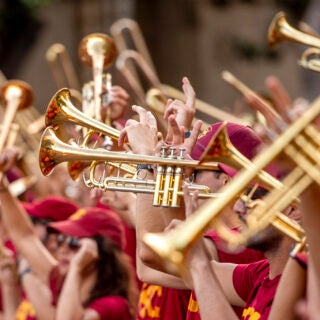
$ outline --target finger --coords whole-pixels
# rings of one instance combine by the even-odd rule
[[[166,121],[168,117],[171,113],[170,105],[173,103],[173,99],[169,98],[166,103],[165,111],[163,117]]]
[[[137,113],[138,113],[140,121],[140,123],[142,123],[146,124],[147,122],[148,117],[147,116],[147,110],[142,107],[135,105],[133,105],[132,108],[132,110],[136,112]]]
[[[123,99],[128,100],[129,100],[129,95],[124,89],[119,86],[112,86],[110,90],[110,93],[113,95],[117,95],[122,97]]]
[[[259,96],[254,93],[247,93],[244,97],[250,107],[254,110],[260,112],[264,116],[266,121],[267,121],[268,126],[273,127],[271,128],[276,128],[276,124],[281,118],[279,114],[274,110],[270,104]]]
[[[195,92],[192,86],[187,77],[184,77],[183,80],[183,85],[182,87],[186,97],[186,105],[191,108],[195,109]]]
[[[195,121],[193,128],[191,131],[189,138],[186,139],[186,141],[185,146],[186,144],[187,151],[191,153],[191,151],[193,148],[196,142],[198,137],[201,130],[202,122],[201,120],[196,120],[198,121]]]
[[[139,122],[137,120],[133,119],[128,119],[126,122],[125,127],[128,127],[133,125],[137,125]]]
[[[265,80],[266,85],[270,92],[274,101],[275,107],[280,114],[284,119],[289,120],[287,116],[287,112],[291,109],[292,103],[291,99],[288,94],[284,87],[281,83],[276,77],[272,76],[268,77],[267,76],[266,82]]]
[[[183,143],[184,139],[184,136],[182,132],[181,133],[181,128],[172,114],[168,119],[168,124],[170,127],[170,128],[172,135],[172,141],[174,145],[180,144]]]
[[[119,135],[118,144],[119,147],[123,147],[128,140],[127,131],[127,129],[125,128],[121,130]]]
[[[157,129],[157,121],[155,117],[154,116],[151,111],[148,111],[146,114],[147,122],[151,127]]]

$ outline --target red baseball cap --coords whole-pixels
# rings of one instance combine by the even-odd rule
[[[53,222],[48,225],[48,228],[67,235],[81,238],[88,237],[92,237],[98,235],[109,238],[120,248],[124,249],[125,239],[124,230],[122,222],[118,215],[113,210],[94,207],[87,207],[85,208],[81,208],[66,220],[58,222]]]
[[[70,199],[59,196],[49,196],[39,200],[31,203],[27,202],[22,202],[23,207],[29,215],[35,218],[44,219],[49,219],[53,221],[60,221],[66,219],[78,210],[78,205]]]
[[[192,151],[191,156],[193,159],[198,160],[201,158],[208,145],[214,136],[223,125],[226,125],[227,134],[233,146],[239,151],[247,158],[250,159],[254,158],[258,147],[262,144],[262,140],[257,135],[251,127],[231,122],[217,122],[210,126],[199,135],[196,143]],[[228,175],[232,177],[237,173],[237,170],[223,163],[218,163],[218,168]]]

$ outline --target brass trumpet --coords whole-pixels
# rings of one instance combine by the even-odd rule
[[[302,32],[294,28],[288,23],[284,12],[279,12],[273,19],[269,27],[268,32],[268,41],[271,46],[275,45],[275,44],[285,40],[296,41],[294,42],[300,43],[314,47],[320,47],[320,39],[310,34]]]
[[[6,109],[2,125],[2,129],[0,137],[0,151],[4,148],[6,141],[8,137],[9,130],[17,111],[25,109],[31,106],[33,103],[34,98],[32,89],[29,84],[23,81],[19,80],[8,80],[2,87],[0,91],[0,97],[1,103]]]
[[[170,206],[174,207],[179,206],[179,202],[182,195],[181,191],[183,175],[183,168],[194,168],[206,170],[213,170],[217,169],[217,163],[210,161],[201,161],[183,159],[183,150],[180,150],[178,157],[174,153],[174,148],[169,149],[171,154],[167,155],[167,149],[163,147],[161,157],[149,156],[145,156],[120,152],[110,151],[103,149],[86,149],[67,144],[61,141],[56,135],[53,127],[47,127],[42,135],[39,153],[39,163],[41,171],[44,175],[48,175],[54,170],[55,166],[63,162],[68,162],[80,159],[83,161],[116,163],[127,164],[147,164],[152,165],[158,163],[156,183],[152,182],[145,183],[147,189],[143,192],[154,193],[154,205]],[[110,178],[103,185],[104,190],[112,187],[111,183],[115,181]],[[117,181],[118,185],[128,184],[128,180],[119,178]],[[131,187],[135,180],[130,179]],[[141,180],[135,184],[141,186]],[[203,194],[202,197],[213,197]],[[153,190],[147,190],[148,188]]]
[[[127,31],[134,45],[137,52],[141,54],[144,59],[156,74],[156,69],[153,62],[145,41],[145,40],[138,23],[131,19],[126,18],[122,18],[112,24],[110,28],[110,32],[114,39],[118,49],[120,52],[131,49],[130,48],[127,43],[125,38],[124,31]]]
[[[60,43],[53,43],[48,49],[46,53],[46,58],[48,62],[58,89],[65,87],[71,88],[79,92],[80,86],[74,67],[71,61],[65,46]]]
[[[319,65],[320,64],[317,60],[316,56],[318,56],[319,52],[317,49],[320,49],[320,39],[317,35],[309,33],[303,32],[294,28],[288,23],[285,15],[283,12],[279,12],[273,19],[269,27],[268,32],[268,41],[271,46],[273,46],[277,43],[287,40],[292,41],[313,47],[306,50],[302,55],[298,63],[303,67],[317,72],[320,70]]]
[[[183,270],[185,256],[189,247],[210,227],[214,228],[221,237],[233,248],[244,245],[251,237],[262,230],[271,223],[295,239],[303,241],[304,233],[301,227],[291,220],[289,225],[280,213],[285,208],[314,181],[320,184],[320,173],[318,167],[320,162],[319,141],[313,135],[319,131],[311,124],[320,113],[320,98],[318,98],[303,115],[293,123],[268,147],[257,155],[250,167],[241,171],[230,183],[221,190],[221,197],[209,200],[174,230],[158,234],[149,233],[145,235],[144,241],[162,261],[165,268],[171,273],[180,274]],[[250,182],[256,178],[257,174],[283,151],[297,166],[290,172],[282,182],[283,186],[280,190],[274,189],[250,211],[246,220],[247,226],[240,233],[235,233],[219,220],[219,216],[225,207],[232,202],[235,196],[242,192]]]
[[[303,67],[310,70],[318,72],[320,72],[320,48],[313,48],[315,47],[307,49],[303,52],[299,61],[299,64]]]
[[[86,65],[91,68],[93,72],[94,92],[94,118],[101,121],[101,96],[102,92],[103,70],[110,67],[114,62],[117,55],[117,50],[114,42],[112,38],[106,34],[100,33],[92,33],[83,38],[79,46],[78,52],[80,60]],[[108,118],[106,122],[109,122]]]
[[[117,139],[119,138],[119,131],[95,119],[89,117],[75,107],[73,105],[71,101],[71,94],[69,90],[65,88],[60,90],[53,96],[48,105],[45,118],[45,123],[46,127],[50,126],[57,127],[64,123],[70,123],[83,126],[84,127],[95,130],[112,138]]]

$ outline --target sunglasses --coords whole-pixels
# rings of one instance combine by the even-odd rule
[[[58,247],[60,247],[64,244],[66,244],[70,249],[75,250],[79,248],[80,246],[79,238],[75,237],[67,236],[63,234],[59,234],[57,237],[57,243]]]

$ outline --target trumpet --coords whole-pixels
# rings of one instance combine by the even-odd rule
[[[183,168],[192,168],[206,170],[217,170],[217,163],[210,161],[202,161],[183,159],[184,150],[180,149],[178,155],[175,155],[176,150],[172,147],[163,147],[161,153],[160,157],[142,155],[130,154],[122,152],[109,151],[104,149],[96,149],[80,148],[63,142],[56,136],[55,131],[52,127],[47,127],[44,131],[42,135],[39,152],[39,163],[42,174],[47,176],[54,170],[55,166],[63,162],[68,162],[78,160],[93,162],[102,162],[128,164],[143,164],[152,165],[157,163],[157,175],[154,193],[154,205],[172,206],[174,207],[179,206],[179,202],[182,194],[180,193],[183,180]]]
[[[48,105],[45,118],[45,123],[46,127],[51,126],[55,128],[64,123],[70,123],[83,126],[84,127],[95,130],[103,134],[110,136],[111,138],[118,139],[120,134],[118,130],[99,121],[95,119],[89,117],[84,113],[79,110],[72,104],[71,99],[71,94],[69,90],[65,88],[58,91],[51,99]]]
[[[268,41],[271,46],[275,45],[275,44],[285,40],[289,40],[293,41],[314,47],[320,47],[320,39],[317,37],[307,33],[302,32],[294,28],[288,23],[284,12],[279,12],[273,19],[269,27],[268,32]]]
[[[94,92],[93,94],[94,98],[94,116],[96,120],[101,120],[101,98],[102,92],[103,70],[111,66],[115,60],[117,56],[117,51],[116,47],[112,38],[105,34],[101,33],[92,33],[83,38],[79,46],[78,52],[80,60],[87,66],[92,68],[93,72]],[[106,122],[109,122],[108,118]]]
[[[78,92],[79,92],[80,85],[73,65],[71,61],[65,46],[60,43],[53,43],[48,49],[46,53],[46,58],[48,62],[58,89],[65,87],[69,87]],[[59,65],[59,60],[60,62],[60,68]]]
[[[221,237],[227,241],[231,249],[244,245],[253,236],[271,224],[294,239],[302,241],[305,236],[301,227],[292,221],[288,225],[288,219],[283,219],[282,211],[314,181],[320,185],[320,174],[318,166],[320,160],[318,131],[312,123],[320,112],[320,98],[318,98],[303,115],[294,122],[268,147],[257,155],[249,168],[242,170],[230,183],[221,190],[221,197],[209,200],[174,230],[158,234],[148,233],[144,236],[144,242],[160,259],[167,270],[175,274],[181,274],[184,270],[184,260],[189,247],[210,227],[214,228]],[[225,207],[233,201],[234,197],[240,193],[256,176],[264,168],[283,151],[297,166],[290,172],[282,182],[282,189],[274,189],[251,210],[246,219],[246,227],[239,233],[232,232],[223,222],[219,220],[219,216]]]
[[[299,64],[303,67],[310,70],[317,72],[320,72],[320,48],[316,48],[312,47],[307,49],[303,52],[299,61]]]
[[[126,18],[122,18],[117,21],[111,25],[110,29],[110,33],[111,33],[120,52],[130,49],[128,45],[125,40],[124,31],[127,30],[136,49],[138,53],[140,53],[152,70],[156,73],[156,69],[153,62],[145,41],[145,40],[138,23],[131,19]]]
[[[294,28],[288,23],[285,15],[283,12],[279,12],[273,19],[269,27],[268,32],[268,41],[271,46],[273,46],[277,43],[287,40],[292,41],[320,49],[320,38],[313,34],[303,32]],[[317,69],[317,64],[315,59],[309,60],[309,55],[314,56],[316,50],[306,50],[302,55],[299,63],[302,67],[316,71],[320,71],[319,66]]]
[[[33,96],[33,92],[29,84],[23,81],[19,80],[8,80],[2,87],[0,91],[0,98],[1,102],[6,108],[2,125],[2,129],[0,137],[0,151],[4,148],[9,133],[10,127],[12,123],[17,111],[25,109],[29,107],[33,104],[34,97]]]

